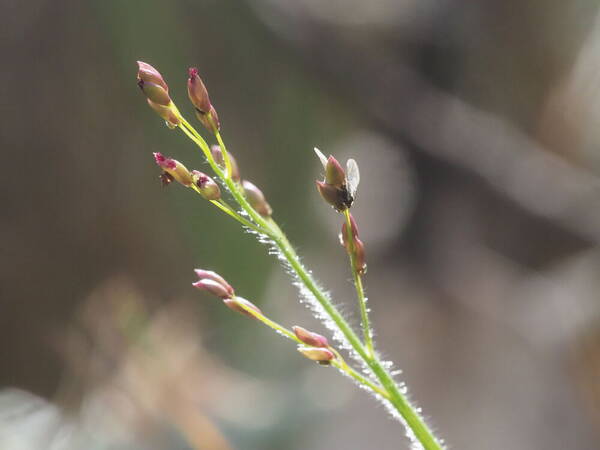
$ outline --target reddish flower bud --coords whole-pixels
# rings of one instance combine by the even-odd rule
[[[138,85],[143,92],[149,100],[158,105],[167,106],[171,103],[171,99],[167,91],[161,86],[157,84],[151,82],[147,82],[142,80],[138,80]]]
[[[153,102],[149,99],[147,99],[149,106],[157,112],[159,116],[165,120],[167,124],[170,128],[173,128],[180,124],[180,120],[171,108],[166,106],[161,105]]]
[[[217,164],[223,169],[225,169],[225,163],[223,154],[221,149],[219,145],[212,145],[211,148],[211,152],[213,157]],[[228,154],[232,170],[231,178],[236,182],[239,182],[241,179],[240,173],[237,162],[233,155],[229,151]]]
[[[220,189],[218,185],[212,178],[205,174],[196,170],[192,170],[192,176],[196,185],[199,189],[200,193],[205,199],[210,200],[217,200],[221,198],[221,194]]]
[[[345,186],[346,180],[346,175],[344,170],[337,160],[333,156],[329,156],[325,169],[325,182],[330,185],[336,187],[341,188]]]
[[[200,290],[204,290],[214,295],[223,299],[227,299],[232,297],[232,295],[226,287],[220,283],[212,279],[207,278],[205,279],[201,279],[191,284],[195,287]]]
[[[298,351],[304,356],[309,359],[317,362],[321,364],[329,364],[335,357],[334,353],[330,350],[326,348],[306,347],[298,347]]]
[[[168,94],[168,86],[164,80],[161,74],[152,66],[146,63],[141,61],[137,61],[138,67],[138,71],[137,76],[138,80],[149,83],[153,83],[162,87]]]
[[[234,294],[234,290],[231,286],[223,277],[216,273],[217,272],[201,269],[194,269],[194,273],[195,272],[199,279],[210,279],[219,283],[224,286],[231,296],[235,295]]]
[[[217,112],[211,104],[208,113],[204,113],[197,109],[195,113],[197,118],[203,125],[206,129],[216,134],[216,132],[220,130],[220,123]]]
[[[261,190],[252,183],[246,180],[245,179],[242,183],[244,190],[245,196],[249,204],[260,214],[265,217],[270,217],[272,213],[272,209],[266,200]]]
[[[211,105],[207,90],[201,78],[199,77],[197,68],[189,68],[188,71],[189,76],[188,81],[188,95],[192,103],[199,112],[205,114],[210,111]]]
[[[298,326],[291,327],[292,328],[297,338],[304,343],[310,346],[315,347],[323,347],[325,348],[329,346],[327,339],[323,336],[319,334],[309,331],[303,328]]]
[[[364,244],[360,239],[356,238],[353,243],[353,254],[354,258],[355,268],[358,274],[363,275],[366,273],[367,268],[365,256]]]
[[[329,184],[317,180],[316,183],[317,188],[324,200],[332,206],[339,212],[343,211],[348,208],[352,204],[352,200],[348,192],[345,188],[339,188]]]
[[[156,162],[162,169],[176,181],[185,186],[188,187],[194,182],[192,175],[189,171],[183,164],[176,160],[169,158],[164,157],[162,154],[157,152],[153,154]]]
[[[344,222],[342,226],[341,236],[342,244],[343,246],[347,248],[347,241],[348,237],[347,222]],[[351,235],[352,239],[358,238],[358,230],[357,225],[352,215],[350,215],[351,231]]]
[[[246,309],[247,308],[261,315],[262,315],[261,310],[252,303],[245,299],[236,296],[232,298],[223,300],[226,306],[232,310],[253,318],[256,318],[251,312]]]

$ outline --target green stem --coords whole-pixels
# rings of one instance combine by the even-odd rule
[[[312,293],[327,315],[335,324],[347,341],[378,380],[387,393],[385,397],[398,412],[412,431],[425,450],[443,450],[441,445],[403,393],[399,389],[392,377],[375,354],[363,344],[347,322],[333,305],[329,299],[321,290],[310,274],[301,263],[298,256],[282,231],[274,221],[263,217],[248,204],[239,186],[230,177],[226,177],[222,169],[215,163],[208,146],[204,140],[190,124],[181,117],[184,126],[179,126],[203,151],[216,174],[222,179],[239,205],[250,217],[257,226],[262,229],[264,234],[271,238],[305,287]],[[226,147],[219,134],[218,138],[223,154],[227,153]]]
[[[371,356],[374,355],[374,348],[369,318],[366,303],[366,299],[362,282],[362,278],[357,267],[354,251],[354,242],[352,232],[351,219],[349,209],[345,209],[343,213],[346,221],[346,240],[349,247],[348,252],[350,260],[350,264],[357,296],[361,318],[361,323],[365,344]]]

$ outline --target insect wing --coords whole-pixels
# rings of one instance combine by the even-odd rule
[[[360,180],[360,175],[358,165],[354,159],[348,159],[346,167],[346,180],[349,193],[354,199]]]
[[[327,158],[318,148],[314,147],[314,151],[318,157],[322,164],[325,171],[327,164]]]

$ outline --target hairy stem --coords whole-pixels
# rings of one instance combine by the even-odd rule
[[[355,332],[315,281],[310,273],[302,264],[298,256],[285,235],[273,219],[261,216],[247,201],[240,186],[232,180],[230,176],[219,167],[212,157],[209,146],[197,131],[181,116],[182,123],[179,128],[194,142],[200,147],[214,171],[221,178],[236,201],[262,233],[270,238],[278,248],[285,259],[302,284],[310,291],[322,308],[329,319],[333,321],[348,343],[381,384],[381,388],[373,389],[374,384],[352,369],[348,374],[380,395],[389,402],[400,415],[411,430],[415,437],[425,450],[442,450],[441,445],[415,409],[400,390],[392,376],[373,351],[370,333],[368,331],[368,322],[361,279],[355,277],[355,284],[358,279],[357,291],[359,295],[363,320],[363,330],[367,326],[364,345]],[[218,132],[216,136],[224,156],[224,160],[228,161],[228,151]],[[382,395],[380,391],[382,387],[387,395]],[[362,383],[361,378],[365,380],[368,384]]]

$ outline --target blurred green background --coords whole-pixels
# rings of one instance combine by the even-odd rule
[[[3,154],[0,289],[0,448],[12,449],[73,448],[324,449],[409,448],[402,429],[370,398],[336,373],[299,358],[292,345],[192,288],[194,266],[217,270],[244,296],[284,324],[324,331],[299,302],[286,274],[261,244],[201,199],[177,185],[162,189],[151,153],[159,151],[197,169],[206,169],[198,150],[178,130],[170,131],[148,107],[136,84],[136,59],[155,65],[169,84],[171,96],[188,119],[194,118],[186,90],[187,67],[198,66],[220,117],[223,135],[244,176],[263,189],[280,224],[353,323],[357,317],[345,256],[336,239],[341,219],[319,199],[313,181],[322,175],[312,148],[359,161],[362,177],[355,212],[367,250],[369,270],[366,278],[379,349],[399,366],[415,400],[452,449],[591,449],[600,447],[600,178],[600,71],[600,16],[597,2],[391,0],[319,2],[315,0],[0,1],[0,142]]]

